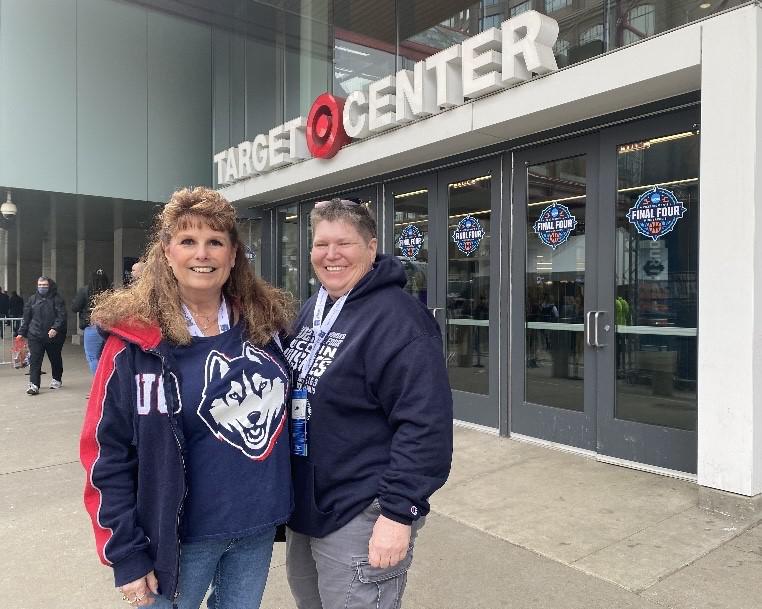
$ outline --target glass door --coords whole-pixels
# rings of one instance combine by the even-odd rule
[[[606,203],[600,219],[601,248],[610,262],[602,279],[600,297],[603,309],[608,311],[605,324],[613,326],[609,346],[600,353],[600,401],[598,421],[598,452],[604,455],[695,474],[697,457],[697,393],[699,166],[698,112],[688,111],[605,131],[601,137],[601,194]]]
[[[436,263],[436,227],[430,220],[435,200],[435,176],[431,175],[385,184],[386,211],[385,218],[385,229],[386,241],[384,250],[398,257],[404,267],[407,277],[406,291],[424,304],[436,315],[438,308],[436,300]]]
[[[493,160],[385,185],[386,250],[400,258],[408,277],[407,290],[427,306],[441,326],[449,378],[453,392],[455,419],[496,429],[499,425],[497,388],[499,251],[495,226],[499,226],[499,209],[500,169],[498,160]]]
[[[596,138],[588,137],[514,154],[514,234],[512,272],[514,280],[511,382],[511,428],[513,432],[589,450],[595,450],[595,371],[594,352],[586,346],[586,320],[596,308],[596,272],[598,263],[594,235],[590,234],[589,218],[596,218],[598,204],[596,183],[598,160]]]
[[[450,382],[453,392],[455,419],[492,428],[499,427],[498,373],[499,369],[499,305],[500,250],[499,243],[501,174],[499,160],[495,159],[443,171],[438,174],[438,220],[446,219],[445,242],[441,244],[440,282],[437,287],[445,331],[445,351]]]
[[[699,142],[696,111],[686,111],[610,129],[595,135],[514,154],[511,369],[511,431],[593,451],[608,457],[689,473],[696,472],[698,290]]]

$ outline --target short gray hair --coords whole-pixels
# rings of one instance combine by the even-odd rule
[[[366,205],[345,199],[334,198],[329,200],[317,202],[310,214],[310,222],[313,227],[321,221],[338,222],[345,222],[353,226],[367,242],[377,237],[376,221]]]

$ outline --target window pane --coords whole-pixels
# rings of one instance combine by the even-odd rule
[[[696,430],[697,386],[697,359],[699,139],[695,132],[686,132],[620,145],[618,154],[616,298],[615,309],[617,381],[616,418],[690,430]]]
[[[446,341],[447,363],[452,389],[487,395],[489,391],[489,322],[491,247],[491,176],[485,175],[450,184],[448,188],[449,198],[447,289],[446,298]]]
[[[525,328],[525,401],[580,412],[584,410],[584,344],[583,325],[586,262],[585,214],[586,210],[586,158],[581,156],[530,166],[527,171],[527,228]]]
[[[295,299],[299,300],[298,279],[299,249],[298,230],[298,219],[297,206],[292,206],[278,208],[276,213],[277,219],[277,231],[279,242],[277,285],[292,294]]]

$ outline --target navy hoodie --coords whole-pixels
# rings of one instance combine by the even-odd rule
[[[291,457],[296,507],[289,524],[294,531],[320,538],[342,527],[378,497],[383,516],[407,525],[429,512],[429,496],[446,482],[450,469],[452,450],[452,397],[446,370],[439,326],[424,305],[402,290],[407,278],[397,257],[379,255],[372,270],[352,289],[340,314],[318,354],[306,380],[309,402],[308,457]],[[317,294],[304,305],[295,326],[296,331],[284,352],[294,370],[299,370],[310,349],[313,339],[311,326]]]

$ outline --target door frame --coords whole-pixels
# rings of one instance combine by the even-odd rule
[[[525,328],[526,296],[527,211],[526,204],[527,187],[526,170],[530,165],[586,155],[586,197],[585,220],[597,218],[599,202],[598,190],[599,156],[599,143],[597,134],[580,137],[512,152],[513,174],[511,268],[512,286],[510,348],[511,357],[510,374],[511,418],[510,425],[511,432],[592,451],[596,450],[596,401],[595,390],[597,379],[593,353],[585,340],[583,349],[584,359],[584,371],[583,390],[584,410],[580,412],[525,401],[526,332]],[[597,267],[598,253],[596,239],[588,239],[586,230],[585,253],[585,289],[584,314],[597,308]]]

